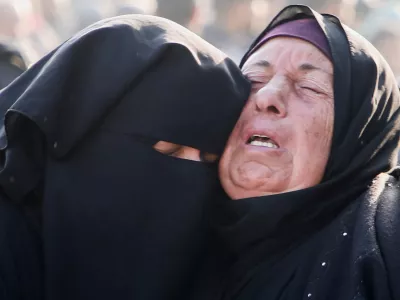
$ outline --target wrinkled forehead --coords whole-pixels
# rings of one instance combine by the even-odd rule
[[[133,88],[126,94],[107,119],[104,126],[113,128],[119,131],[188,146],[204,151],[218,154],[222,152],[226,141],[239,116],[248,96],[249,85],[238,69],[230,60],[222,61],[218,64],[206,59],[202,61],[196,60],[184,47],[176,47],[167,52],[163,58],[141,77],[139,82],[133,84]]]
[[[265,72],[269,73],[283,70],[288,72],[297,71],[307,74],[312,73],[320,73],[319,77],[323,77],[325,79],[333,80],[333,65],[330,59],[319,49],[312,44],[299,38],[289,37],[277,37],[268,41],[250,55],[242,67],[242,71],[246,76],[255,72],[259,73]]]

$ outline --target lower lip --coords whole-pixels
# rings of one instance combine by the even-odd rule
[[[272,148],[260,146],[257,146],[249,144],[245,144],[245,148],[250,151],[266,152],[273,153],[281,153],[285,151],[285,149],[283,148]]]

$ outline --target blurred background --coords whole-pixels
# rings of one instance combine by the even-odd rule
[[[247,49],[251,42],[265,27],[274,15],[286,5],[291,4],[304,4],[309,5],[319,12],[330,13],[339,16],[342,21],[358,31],[372,42],[386,58],[397,76],[400,76],[400,0],[263,0],[0,0],[0,43],[8,46],[12,54],[16,48],[20,51],[28,66],[38,60],[44,55],[78,31],[91,24],[104,18],[133,13],[146,14],[153,14],[168,18],[185,26],[222,50],[238,62]],[[21,63],[21,57],[11,55],[17,65]]]

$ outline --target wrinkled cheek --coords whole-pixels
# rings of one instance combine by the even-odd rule
[[[241,143],[240,134],[242,130],[242,126],[240,120],[236,123],[236,124],[231,133],[226,144],[222,157],[221,162],[225,159],[231,160],[233,155],[238,149]]]
[[[330,152],[333,134],[333,121],[334,123],[333,116],[333,112],[329,112],[329,115],[323,120],[325,121],[322,125],[322,130],[315,134],[316,139],[320,142],[323,154],[326,156],[329,156],[329,152]]]
[[[234,155],[237,150],[239,144],[240,132],[240,125],[239,121],[238,121],[232,131],[225,146],[225,148],[221,158],[220,164],[220,168],[224,167],[228,162],[232,160],[232,156]]]
[[[303,148],[301,157],[297,157],[297,161],[301,169],[296,172],[299,177],[297,180],[305,180],[300,178],[305,174],[309,174],[309,180],[314,184],[318,183],[320,179],[322,179],[330,153],[333,130],[333,117],[329,110],[323,110],[320,114],[313,117],[313,121],[305,132],[306,135],[302,142],[302,148]]]
[[[332,138],[333,130],[333,124],[334,120],[333,115],[333,107],[327,106],[318,113],[313,115],[312,122],[308,127],[309,128],[307,140],[311,141],[311,147],[316,150],[319,150],[324,156],[326,151],[330,151],[330,147]]]
[[[243,143],[244,143],[241,138],[242,127],[241,123],[238,122],[232,132],[228,140],[221,158],[220,165],[220,169],[222,168],[226,168],[228,164],[230,164],[238,158],[236,157],[240,157],[241,155]]]

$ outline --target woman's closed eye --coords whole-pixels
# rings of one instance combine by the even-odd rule
[[[307,86],[301,86],[302,89],[316,94],[319,95],[324,93],[322,92],[317,89],[313,87]]]
[[[265,86],[266,84],[265,82],[257,81],[251,81],[251,91],[253,91],[254,92],[259,90]]]
[[[244,75],[251,85],[251,90],[254,91],[261,89],[263,86],[267,84],[270,79],[266,76],[260,76],[248,75]]]
[[[216,162],[218,158],[218,155],[205,152],[201,152],[200,150],[190,147],[172,143],[164,141],[159,141],[152,147],[157,151],[161,153],[166,155],[188,160],[199,161],[210,163]]]
[[[313,78],[311,78],[304,80],[300,80],[300,81],[296,83],[298,89],[299,89],[305,93],[310,94],[312,94],[318,96],[322,95],[325,96],[329,96],[333,94],[333,90],[331,86],[331,83],[327,84],[326,81],[322,80],[317,80]]]

